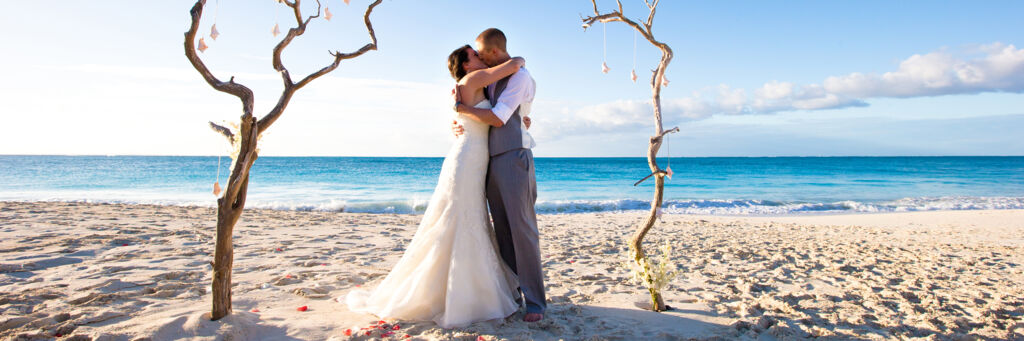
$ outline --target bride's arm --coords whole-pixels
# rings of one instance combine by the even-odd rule
[[[463,93],[471,93],[475,90],[484,87],[501,79],[515,74],[519,69],[525,65],[525,60],[521,57],[515,57],[499,65],[486,69],[475,71],[469,74],[457,85],[458,97]],[[499,127],[503,126],[504,122],[494,114],[492,110],[478,108],[463,104],[456,105],[456,111],[460,113],[466,114],[472,119],[492,126]]]
[[[475,71],[465,76],[461,83],[464,93],[473,93],[473,90],[485,87],[490,84],[494,83],[517,72],[521,67],[525,66],[525,59],[521,57],[515,57],[501,64],[485,69]]]

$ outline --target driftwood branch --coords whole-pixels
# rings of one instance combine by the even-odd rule
[[[634,183],[633,186],[637,186],[644,181],[648,179],[657,174],[662,175],[667,174],[667,171],[663,170],[657,170],[646,176],[640,180]]]
[[[209,124],[211,128],[212,129],[217,132],[224,136],[228,139],[229,143],[233,143],[234,138],[234,134],[231,130],[226,127],[217,124],[211,121]]]
[[[654,225],[663,201],[664,189],[664,178],[668,173],[661,169],[657,162],[657,154],[662,143],[662,139],[666,134],[679,131],[678,127],[668,130],[663,130],[660,95],[666,69],[673,56],[671,48],[666,44],[656,39],[654,35],[652,26],[659,0],[643,0],[649,10],[647,19],[641,24],[626,17],[623,13],[623,7],[621,1],[617,0],[618,9],[607,13],[601,13],[595,0],[591,0],[594,15],[581,18],[584,30],[596,22],[606,23],[611,22],[621,22],[633,28],[663,53],[657,68],[652,73],[651,83],[652,95],[652,102],[655,125],[654,135],[650,137],[647,157],[651,174],[635,183],[635,186],[654,176],[656,182],[654,196],[649,214],[646,218],[638,227],[630,241],[630,245],[634,260],[638,265],[644,268],[644,280],[647,284],[652,300],[652,311],[663,311],[670,308],[665,304],[660,292],[654,285],[654,280],[650,271],[648,258],[642,247],[642,242],[644,238]]]
[[[198,31],[200,21],[206,0],[198,0],[190,11],[191,19],[191,24],[189,29],[185,34],[185,40],[184,44],[185,52],[187,58],[208,84],[216,90],[234,95],[240,99],[243,105],[243,112],[251,115],[253,111],[253,93],[248,87],[234,82],[233,76],[228,82],[224,82],[215,77],[199,57],[196,51],[195,37]]]
[[[289,30],[287,34],[273,50],[273,63],[274,69],[281,73],[284,84],[284,89],[277,103],[268,114],[259,120],[258,125],[260,134],[278,119],[289,103],[294,93],[312,81],[336,69],[343,60],[359,57],[369,51],[377,49],[377,41],[370,17],[372,12],[383,0],[377,0],[369,5],[363,17],[371,42],[351,53],[329,52],[335,58],[331,64],[306,76],[296,83],[293,82],[288,71],[281,61],[281,53],[294,38],[303,34],[310,20],[319,16],[320,12],[320,2],[318,1],[317,15],[307,17],[303,22],[300,7],[300,0],[292,2],[284,1],[292,9],[298,26]]]
[[[304,33],[311,20],[319,17],[322,4],[317,0],[317,13],[304,19],[300,10],[301,0],[282,0],[284,4],[292,9],[297,26],[291,29],[273,49],[273,67],[281,74],[284,88],[275,107],[261,119],[257,120],[253,115],[253,93],[248,87],[235,83],[233,77],[227,82],[222,82],[213,75],[196,53],[195,39],[206,0],[197,0],[191,11],[191,25],[185,35],[185,54],[194,67],[214,89],[237,96],[243,102],[243,113],[238,131],[234,132],[223,126],[210,122],[210,127],[230,140],[238,150],[224,193],[218,200],[217,219],[217,233],[213,263],[212,304],[211,320],[217,320],[231,313],[231,280],[233,261],[233,246],[232,237],[233,229],[240,217],[246,202],[250,171],[258,155],[257,145],[260,134],[272,124],[284,111],[295,91],[316,78],[334,70],[342,59],[354,58],[376,47],[376,39],[369,19],[370,11],[383,0],[376,0],[368,9],[364,17],[372,42],[355,52],[346,54],[332,53],[335,59],[330,66],[305,77],[298,83],[294,83],[281,60],[282,51],[297,37]]]

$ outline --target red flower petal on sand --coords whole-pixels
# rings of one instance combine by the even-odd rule
[[[486,339],[482,336],[478,336],[477,341],[485,341]]]
[[[53,336],[57,337],[61,337],[64,336],[60,333],[57,333]]]
[[[384,324],[387,322],[385,321],[381,320],[376,323],[378,324]]]
[[[396,324],[396,326],[395,324],[392,328],[392,330],[400,330],[401,327],[400,326]]]
[[[294,277],[290,274],[288,274],[284,276],[286,277],[284,278],[292,278]]]
[[[372,331],[366,331],[364,335],[368,335],[367,336],[372,334]]]
[[[257,313],[261,311],[257,308],[252,308],[254,309],[250,310],[250,312]]]
[[[125,243],[121,246],[129,246],[129,244],[127,243]]]
[[[297,311],[304,312],[308,310],[308,306],[302,306],[296,309],[299,310]]]
[[[405,338],[411,338],[411,335],[407,334],[406,334],[402,337]]]
[[[344,331],[344,335],[346,336],[350,336],[352,335],[352,331],[351,329],[347,329]]]
[[[382,337],[386,337],[390,336],[394,334],[393,332],[387,332],[382,334]]]
[[[276,250],[274,251],[281,252],[282,252],[282,249],[280,248],[276,248]]]

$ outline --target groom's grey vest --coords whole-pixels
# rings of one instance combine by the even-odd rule
[[[500,127],[490,126],[488,143],[489,153],[491,157],[513,150],[523,148],[521,125],[521,118],[519,114],[520,108],[517,106],[513,114],[505,124]],[[489,99],[492,107],[496,104],[500,96],[506,87],[511,77],[509,76],[498,81],[492,86],[488,88]]]

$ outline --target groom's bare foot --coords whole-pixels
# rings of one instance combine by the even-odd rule
[[[537,313],[528,313],[524,316],[523,320],[526,322],[535,322],[539,321],[543,319],[543,314]]]

